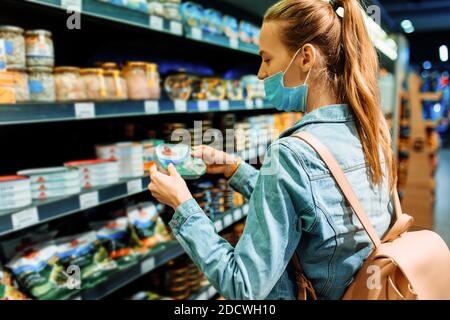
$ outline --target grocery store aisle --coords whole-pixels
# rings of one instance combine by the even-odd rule
[[[447,243],[448,246],[450,246],[450,199],[449,195],[450,185],[450,146],[447,146],[439,151],[439,160],[438,169],[436,173],[436,184],[437,182],[436,191],[435,218],[435,224],[434,229],[440,234]]]

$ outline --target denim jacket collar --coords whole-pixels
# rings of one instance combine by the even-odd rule
[[[309,124],[314,123],[337,123],[351,121],[354,119],[353,113],[348,104],[336,104],[318,108],[306,114],[302,119],[297,122],[291,127],[285,130],[280,136],[280,138],[286,137],[291,135],[296,132],[301,128]]]

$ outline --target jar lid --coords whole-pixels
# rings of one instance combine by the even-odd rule
[[[126,63],[126,67],[145,67],[147,63],[146,62],[134,61],[130,61]]]
[[[107,69],[109,70],[104,70],[103,73],[105,76],[120,76],[120,71],[118,70]]]
[[[0,31],[9,32],[20,33],[20,34],[24,33],[24,29],[20,28],[21,27],[6,25],[1,25],[0,27]]]
[[[158,68],[158,65],[154,63],[147,63],[146,66],[148,71],[152,72],[156,72]]]
[[[42,35],[50,37],[52,36],[52,33],[50,31],[41,29],[38,29],[34,30],[29,30],[25,32],[25,34],[26,36],[31,35]]]
[[[80,72],[81,75],[90,74],[102,75],[103,73],[103,69],[99,68],[83,68],[85,69],[81,69]]]
[[[53,69],[49,67],[29,67],[28,70],[28,72],[32,73],[33,72],[39,72],[52,73]]]
[[[26,72],[27,69],[25,67],[15,66],[10,66],[12,67],[7,67],[7,71]]]
[[[111,69],[116,70],[120,69],[119,68],[118,64],[114,62],[106,62],[101,64],[101,68],[111,70]]]
[[[69,72],[78,73],[80,72],[80,68],[71,66],[62,66],[58,67],[55,67],[54,70],[55,73],[60,73]]]

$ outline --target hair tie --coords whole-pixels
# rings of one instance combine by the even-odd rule
[[[337,11],[338,8],[341,7],[341,4],[339,0],[329,0],[329,3],[332,7],[334,11]]]

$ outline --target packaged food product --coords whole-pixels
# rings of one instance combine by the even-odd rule
[[[25,48],[24,29],[14,26],[10,26],[4,25],[0,27],[0,39],[4,39],[4,48],[5,50],[7,67],[25,67]]]
[[[227,80],[226,83],[227,89],[227,93],[226,95],[228,100],[243,100],[243,87],[241,81],[237,80]]]
[[[144,159],[143,148],[140,143],[127,142],[124,142],[116,144],[117,150],[117,157],[119,164],[119,174],[121,178],[140,177],[144,175]]]
[[[178,73],[171,75],[167,77],[164,83],[165,90],[171,100],[182,100],[186,101],[190,98],[192,90],[191,83],[189,76],[183,71],[179,71]]]
[[[164,5],[164,17],[169,20],[181,21],[180,8],[180,4],[175,2],[167,1],[163,3]]]
[[[20,171],[16,174],[24,176],[28,176],[32,184],[42,184],[63,182],[78,181],[81,176],[80,171],[76,168],[56,167],[51,168],[45,168],[25,170]]]
[[[55,85],[56,95],[56,100],[61,102],[66,101],[82,101],[87,99],[85,87],[80,75],[80,69],[76,67],[55,67],[54,70]]]
[[[147,77],[148,81],[149,95],[150,99],[156,99],[156,100],[160,99],[161,92],[160,81],[160,76],[158,70],[158,64],[149,63],[147,65],[146,63]]]
[[[205,87],[203,79],[199,77],[193,76],[191,76],[190,79],[191,87],[192,91],[191,95],[191,99],[196,100],[206,100],[207,98],[206,87]]]
[[[184,23],[190,27],[194,27],[199,28],[202,26],[203,20],[203,11],[204,11],[203,7],[199,4],[188,1],[189,2],[183,2],[180,6],[180,12]]]
[[[164,17],[165,14],[164,9],[164,4],[158,0],[150,0],[148,3],[148,11],[150,15],[156,15],[162,17]]]
[[[131,246],[131,235],[128,226],[128,221],[126,217],[122,217],[111,221],[101,222],[94,222],[90,223],[91,227],[97,230],[96,234],[98,239],[106,249],[111,259],[115,260],[117,262],[119,269],[127,267],[136,262],[137,256]]]
[[[19,290],[14,283],[12,276],[8,271],[3,270],[2,266],[0,264],[0,300],[28,300],[27,296],[20,291]]]
[[[145,250],[137,252],[146,253],[148,249],[155,247],[159,244],[168,240],[169,236],[166,228],[162,220],[159,216],[160,212],[164,205],[159,204],[155,204],[152,202],[142,203],[127,209],[127,213],[128,219],[131,229],[132,238],[137,247]]]
[[[135,100],[140,100],[151,99],[150,91],[148,88],[147,67],[145,62],[128,62],[125,66],[123,70],[123,75],[126,81],[127,85],[128,98]]]
[[[155,151],[156,161],[162,168],[167,170],[169,164],[172,163],[175,167],[181,176],[187,179],[196,179],[205,174],[206,170],[206,165],[201,159],[192,157],[190,151],[190,147],[184,144],[165,144],[157,146]]]
[[[239,26],[239,37],[241,41],[245,43],[250,44],[253,42],[253,38],[254,28],[251,24],[245,21],[240,21]]]
[[[30,100],[34,102],[55,102],[55,86],[53,73],[52,68],[44,67],[33,67],[28,69],[28,83],[30,95]]]
[[[15,80],[14,74],[8,71],[0,71],[0,103],[3,104],[12,104],[16,103],[16,99]]]
[[[222,14],[218,11],[214,9],[205,9],[203,13],[203,24],[205,29],[210,32],[216,34],[221,34],[224,32],[222,20]]]
[[[80,267],[81,277],[81,285],[82,289],[91,288],[107,279],[107,276],[112,272],[117,269],[117,265],[110,257],[106,249],[97,238],[95,231],[88,232],[55,240],[58,246],[58,255],[61,264],[66,269],[73,265]]]
[[[96,159],[92,160],[87,160],[68,162],[64,164],[66,167],[73,168],[79,168],[81,172],[81,183],[83,188],[89,189],[89,188],[107,185],[114,184],[119,182],[119,165],[117,161],[111,160]]]
[[[0,176],[0,210],[14,209],[17,208],[24,207],[31,204],[31,190],[30,181],[28,177],[22,176]]]
[[[96,153],[97,158],[101,159],[112,160],[117,160],[117,149],[115,144],[109,144],[105,145],[98,145],[95,147]]]
[[[104,75],[106,90],[106,98],[110,100],[122,100],[127,99],[127,88],[125,80],[121,75],[119,70],[105,70]]]
[[[30,30],[25,33],[26,53],[26,62],[28,67],[39,66],[54,67],[54,50],[52,36],[51,32],[46,30]]]
[[[233,17],[228,15],[224,15],[222,21],[223,26],[225,35],[231,39],[235,39],[239,38],[239,27],[237,19]]]
[[[57,247],[53,242],[50,242],[30,247],[20,253],[6,265],[11,270],[21,287],[33,297],[39,299],[50,300],[65,299],[74,294],[77,290],[69,287],[69,278],[63,266],[61,265],[57,255]]]
[[[263,99],[265,98],[265,94],[264,83],[261,79],[260,81],[257,76],[253,75],[249,75],[242,77],[242,79],[241,80],[244,88],[245,96],[248,99]]]
[[[82,186],[79,185],[72,187],[66,187],[59,189],[47,189],[44,187],[40,186],[36,187],[37,189],[44,188],[41,190],[36,190],[32,189],[32,198],[42,200],[50,198],[61,197],[77,194],[81,192],[81,187]]]
[[[106,92],[105,79],[104,81],[103,69],[99,68],[88,68],[86,69],[81,69],[80,72],[81,78],[83,82],[86,93],[87,99],[98,100],[103,100],[107,98]]]
[[[226,95],[226,83],[223,79],[217,78],[207,78],[203,80],[203,85],[205,89],[206,95],[207,100],[221,100],[225,99]]]
[[[141,142],[143,149],[144,169],[144,173],[148,173],[151,167],[156,164],[155,161],[155,148],[156,146],[164,143],[164,140],[156,139],[149,139],[151,140],[146,140]]]
[[[25,102],[29,101],[30,97],[29,95],[28,80],[28,75],[25,68],[16,68],[12,67],[14,68],[8,68],[8,71],[12,73],[14,78],[14,86],[15,92],[16,102]]]
[[[148,5],[146,0],[127,0],[126,2],[126,6],[134,10],[145,11],[143,12],[148,12]]]

